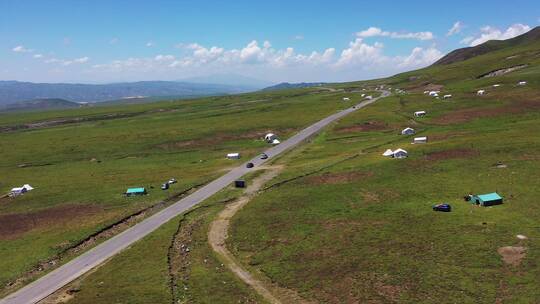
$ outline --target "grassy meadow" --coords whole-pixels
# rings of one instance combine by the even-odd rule
[[[235,217],[228,245],[248,266],[267,275],[272,281],[298,291],[307,299],[323,303],[509,303],[534,303],[540,301],[537,287],[540,282],[540,235],[538,198],[540,163],[537,152],[540,147],[540,105],[538,95],[540,84],[525,68],[511,76],[494,79],[471,81],[457,89],[458,84],[445,86],[440,90],[453,94],[453,98],[445,100],[432,98],[422,94],[422,88],[382,100],[341,120],[304,148],[290,153],[279,161],[287,167],[279,179],[287,182],[272,188],[259,196]],[[471,205],[462,199],[468,193],[485,193],[494,191],[504,196],[504,205],[485,208]],[[518,263],[511,265],[504,263],[498,251],[503,246],[526,247],[526,253]],[[416,136],[428,136],[428,144],[411,144],[413,136],[398,135],[408,125],[417,131]],[[409,152],[408,159],[389,159],[380,155],[387,149],[403,148]],[[453,208],[451,213],[432,212],[431,205],[443,202],[450,203]],[[476,89],[495,82],[503,84],[498,89],[489,89],[486,96],[475,96]],[[413,112],[426,109],[428,116],[415,119]],[[526,79],[530,83],[523,87],[516,86],[516,79]],[[527,236],[525,241],[515,237],[519,234]]]
[[[267,131],[273,131],[283,137],[289,136],[299,129],[354,102],[341,102],[343,92],[330,92],[313,89],[257,93],[126,106],[93,107],[70,110],[5,114],[0,119],[3,130],[0,134],[0,193],[7,193],[11,188],[27,183],[36,189],[20,197],[0,199],[0,254],[4,257],[0,263],[0,286],[4,286],[35,267],[38,262],[47,260],[103,228],[127,216],[192,187],[209,181],[240,162],[224,159],[227,152],[241,152],[244,159],[260,152],[266,145],[261,139]],[[149,195],[143,197],[125,198],[122,194],[127,187],[141,186],[148,187]],[[159,185],[174,176],[179,182],[166,191],[160,191]]]

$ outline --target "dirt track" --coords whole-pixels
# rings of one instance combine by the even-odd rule
[[[241,209],[256,195],[258,190],[267,182],[276,177],[283,168],[275,166],[273,167],[267,167],[268,170],[253,180],[246,190],[244,195],[237,200],[229,204],[217,217],[211,224],[208,234],[208,241],[212,248],[222,259],[227,267],[239,278],[254,289],[267,301],[274,304],[283,302],[288,303],[310,303],[297,295],[294,291],[279,287],[274,284],[268,283],[258,279],[243,267],[240,264],[227,248],[226,243],[231,218]]]

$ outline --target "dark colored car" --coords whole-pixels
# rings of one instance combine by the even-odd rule
[[[266,153],[262,153],[261,155],[261,159],[268,159],[268,155]]]
[[[451,205],[444,203],[442,204],[438,204],[433,206],[433,210],[436,211],[447,212],[451,212]]]
[[[253,168],[254,166],[254,164],[250,162],[246,164],[246,168]]]

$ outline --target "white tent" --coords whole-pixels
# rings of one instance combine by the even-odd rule
[[[365,97],[366,94],[364,93],[360,95],[362,96],[360,97]]]
[[[278,139],[274,139],[271,143],[272,145],[276,145],[280,144],[280,141]]]
[[[424,91],[423,94],[427,94],[431,91]]]
[[[277,136],[276,135],[272,133],[267,133],[269,134],[266,134],[264,138],[266,142],[270,143],[275,139],[277,139]]]
[[[414,144],[425,143],[427,142],[427,137],[425,136],[423,137],[415,137],[413,141]]]
[[[370,100],[373,98],[371,97],[373,96],[369,95],[364,98]]]
[[[396,150],[393,153],[393,158],[398,158],[398,159],[402,158],[406,158],[408,155],[407,151],[400,148]]]
[[[443,99],[452,98],[452,95],[451,94],[447,94],[443,96]]]
[[[394,152],[390,149],[387,149],[382,155],[386,157],[388,157],[393,156]]]
[[[477,92],[477,96],[478,94],[480,96],[485,94],[485,90],[478,90]]]
[[[12,196],[15,196],[20,195],[26,192],[27,192],[26,188],[22,187],[15,187],[17,188],[12,188],[10,192],[11,197]]]
[[[521,81],[517,84],[520,85],[525,85],[528,83],[525,81]]]
[[[415,133],[415,130],[409,127],[406,128],[401,131],[402,136],[403,135],[410,135]]]
[[[350,101],[350,98],[346,97],[343,97],[343,101]]]
[[[11,196],[17,196],[25,193],[34,189],[33,187],[28,184],[24,184],[22,187],[18,187],[12,188],[9,194]]]
[[[421,117],[426,115],[426,111],[421,110],[423,111],[418,111],[414,112],[414,115],[417,117]]]
[[[226,157],[228,159],[240,159],[240,153],[228,153]]]
[[[493,84],[492,87],[500,87],[500,84]]]
[[[441,91],[430,91],[429,94],[429,96],[437,97],[439,92]]]

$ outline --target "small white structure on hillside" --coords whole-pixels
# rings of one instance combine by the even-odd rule
[[[412,128],[408,127],[404,129],[401,132],[402,135],[410,135],[415,134],[415,130]]]
[[[481,96],[485,94],[485,90],[478,90],[477,93],[478,96]]]
[[[28,184],[24,184],[22,187],[18,187],[12,188],[9,194],[11,196],[16,196],[21,195],[25,193],[34,189],[33,187]]]
[[[525,81],[521,81],[517,83],[519,84],[518,85],[522,86],[527,84],[527,82]]]
[[[228,153],[226,157],[228,159],[240,159],[240,153]]]
[[[382,155],[386,157],[392,157],[394,153],[391,149],[387,149]]]
[[[439,91],[430,91],[429,94],[429,96],[436,97],[439,95],[437,94],[441,92]]]
[[[265,135],[264,139],[267,143],[271,143],[273,140],[278,138],[275,134],[271,133],[269,133]]]
[[[414,112],[414,116],[417,117],[422,117],[426,115],[426,111],[421,110],[423,111],[418,111]]]
[[[427,90],[423,92],[423,94],[427,94],[431,91],[427,91]]]
[[[343,97],[343,101],[350,101],[350,98],[346,97]]]
[[[365,97],[366,95],[364,92],[362,95],[361,93],[361,97]]]
[[[447,94],[443,96],[443,99],[447,99],[452,98],[452,95],[451,94]]]
[[[408,152],[405,150],[400,148],[394,151],[393,152],[393,156],[391,157],[399,159],[408,157]]]
[[[280,144],[280,142],[277,138],[275,139],[271,142],[272,145],[276,145]]]
[[[425,136],[421,137],[415,137],[413,141],[414,145],[415,144],[427,143],[427,137]]]
[[[500,84],[493,84],[492,87],[500,87]]]
[[[371,97],[373,96],[369,95],[364,98],[370,100],[373,98]]]

